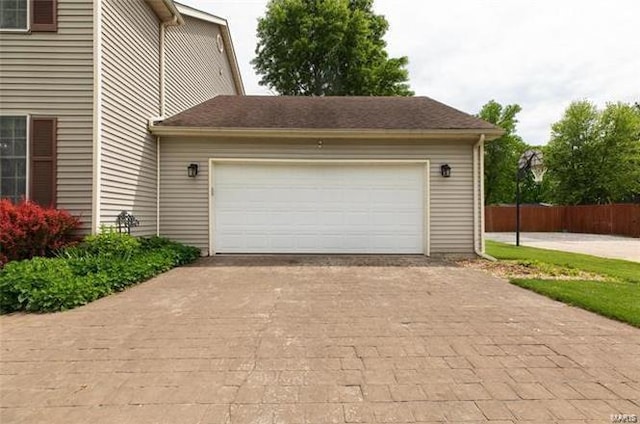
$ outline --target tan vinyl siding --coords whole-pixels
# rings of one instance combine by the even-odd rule
[[[141,225],[132,232],[137,235],[156,234],[156,162],[157,158],[155,137],[147,132],[148,119],[159,114],[159,21],[150,8],[141,0],[110,0],[103,2],[102,19],[103,89],[101,141],[102,145],[101,176],[101,210],[100,223],[114,226],[116,216],[123,210],[129,211],[139,219]]]
[[[236,157],[248,158],[343,159],[429,159],[431,163],[431,254],[453,253],[473,254],[473,196],[472,173],[472,144],[468,142],[428,142],[324,140],[322,149],[318,149],[316,141],[310,140],[288,140],[273,142],[261,140],[245,140],[217,141],[201,138],[163,137],[160,142],[161,165],[160,200],[160,234],[198,247],[208,254],[209,230],[208,159]],[[194,180],[187,177],[187,165],[194,162],[199,164],[199,174]],[[452,178],[440,177],[440,164],[448,163],[452,168]]]
[[[58,0],[58,32],[12,33],[0,32],[0,114],[26,114],[56,117],[58,122],[57,143],[57,205],[82,218],[84,231],[89,231],[91,220],[92,188],[93,108],[93,0]]]
[[[165,115],[169,117],[220,94],[237,94],[233,79],[231,67],[227,58],[227,52],[220,52],[215,41],[220,32],[220,27],[215,24],[184,15],[185,25],[175,27],[167,27],[165,43],[165,91]]]

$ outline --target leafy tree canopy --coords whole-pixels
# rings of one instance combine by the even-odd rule
[[[485,145],[485,166],[484,170],[485,184],[485,204],[511,203],[515,201],[516,179],[517,162],[521,154],[526,150],[527,146],[516,132],[516,126],[518,121],[516,117],[521,110],[520,106],[516,104],[503,106],[492,99],[482,107],[478,117],[495,125],[505,130],[505,134],[499,138],[490,142]]]
[[[258,21],[256,56],[252,63],[261,78],[260,83],[284,95],[394,95],[409,96],[413,94],[408,85],[407,57],[389,58],[386,50],[386,43],[383,38],[388,28],[388,23],[384,16],[374,14],[373,9],[373,0],[272,0],[268,3],[266,15]]]
[[[594,104],[588,101],[578,101],[572,103],[566,110],[562,119],[552,125],[552,136],[546,150],[545,160],[555,184],[552,194],[554,202],[562,204],[596,204],[630,200],[640,192],[640,110],[633,105],[622,103],[610,103],[602,110],[598,110]]]

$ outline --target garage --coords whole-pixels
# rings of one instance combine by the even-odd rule
[[[477,255],[483,251],[483,169],[484,143],[500,136],[504,132],[491,124],[427,97],[217,96],[176,115],[153,123],[149,130],[158,137],[158,234],[198,247],[204,255],[227,254],[374,254]]]
[[[211,209],[212,245],[215,253],[281,253],[424,254],[427,245],[428,161],[220,161],[212,160],[210,173],[213,192]]]

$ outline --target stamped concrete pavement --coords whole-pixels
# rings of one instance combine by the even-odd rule
[[[614,413],[626,418],[640,415],[640,330],[545,298],[480,272],[418,257],[218,257],[201,260],[193,266],[177,269],[126,291],[72,311],[43,315],[16,314],[1,317],[0,414],[1,423],[178,423],[278,423],[523,422],[610,423]]]

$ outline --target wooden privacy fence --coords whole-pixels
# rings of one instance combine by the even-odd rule
[[[565,232],[618,235],[640,237],[640,204],[611,204],[607,205],[552,206],[528,205],[521,205],[521,232]],[[515,231],[516,206],[486,206],[485,211],[485,231],[490,232],[506,232]]]

